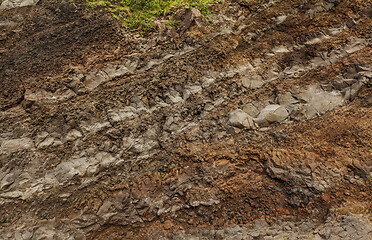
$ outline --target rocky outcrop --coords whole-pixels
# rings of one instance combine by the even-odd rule
[[[0,211],[1,239],[204,239],[274,239],[289,238],[312,239],[368,239],[371,233],[371,135],[371,45],[369,6],[366,1],[226,1],[209,6],[215,10],[207,19],[195,9],[178,11],[174,18],[185,20],[179,28],[164,25],[159,21],[153,24],[159,32],[149,32],[147,37],[120,29],[113,20],[98,12],[87,12],[84,3],[60,3],[41,1],[32,7],[7,9],[0,12],[0,26],[3,32],[0,66],[2,82],[0,122]]]

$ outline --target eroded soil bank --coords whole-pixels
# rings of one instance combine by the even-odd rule
[[[363,0],[293,0],[227,1],[209,6],[214,10],[207,18],[196,9],[184,9],[172,16],[181,26],[168,26],[161,21],[154,22],[154,30],[144,35],[128,31],[103,11],[89,11],[83,2],[35,1],[3,1],[0,13],[0,125],[0,239],[372,239],[372,120],[372,95],[371,2]]]

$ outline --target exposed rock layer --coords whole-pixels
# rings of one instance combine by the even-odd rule
[[[183,24],[177,29],[157,23],[157,31],[144,36],[125,32],[111,19],[99,12],[87,13],[83,3],[59,3],[40,0],[35,6],[8,8],[9,1],[3,1],[0,14],[1,47],[0,74],[1,80],[0,147],[0,239],[297,239],[370,239],[372,214],[371,184],[372,150],[372,95],[371,4],[367,1],[336,0],[228,1],[212,6],[215,11],[208,20],[195,9],[179,11]]]

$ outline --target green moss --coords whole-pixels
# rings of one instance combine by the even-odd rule
[[[123,26],[131,30],[140,30],[145,31],[152,27],[150,22],[152,22],[174,12],[183,7],[193,7],[199,9],[204,14],[208,14],[212,13],[208,9],[208,5],[213,3],[220,2],[215,0],[120,0],[86,0],[89,6],[94,9],[99,8],[103,8],[107,9],[111,12],[113,17],[123,22]],[[167,25],[171,26],[178,26],[179,23],[170,21]]]
[[[166,25],[171,26],[178,26],[182,23],[179,21],[168,21],[166,24]]]

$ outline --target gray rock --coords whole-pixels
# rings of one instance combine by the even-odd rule
[[[279,93],[278,100],[279,104],[283,106],[287,106],[291,104],[294,104],[298,102],[297,100],[293,98],[292,94],[288,92],[280,94]]]
[[[221,240],[225,239],[225,237],[224,230],[217,230],[215,234],[215,239],[217,240]]]
[[[359,69],[362,70],[358,73],[361,75],[370,79],[372,78],[372,68],[364,66],[359,66]]]
[[[19,175],[19,172],[18,171],[15,171],[11,172],[6,175],[3,178],[0,183],[0,189],[3,189],[8,187],[14,183],[16,179],[17,175]]]
[[[206,206],[211,206],[215,204],[219,204],[221,202],[218,200],[213,199],[210,199],[206,200],[196,201],[190,202],[190,204],[191,206],[196,207],[201,205]]]
[[[194,18],[198,18],[203,16],[202,15],[201,12],[197,9],[196,8],[192,8],[191,11]]]
[[[111,126],[109,121],[98,121],[96,122],[92,120],[85,121],[80,124],[80,127],[84,134],[84,135],[93,134],[107,127]]]
[[[268,105],[263,109],[255,121],[261,126],[263,126],[268,125],[268,124],[277,122],[279,123],[285,120],[289,115],[288,111],[282,106],[278,105]]]
[[[307,232],[311,231],[314,226],[312,222],[305,222],[301,224],[300,223],[299,228],[300,232]]]
[[[127,74],[132,72],[125,66],[123,65],[108,65],[104,70],[104,71],[109,77],[110,78],[114,78],[126,75]]]
[[[67,133],[69,134],[67,134],[65,139],[67,140],[65,141],[73,141],[81,137],[82,137],[82,136],[81,132],[75,129],[72,130]]]
[[[167,94],[166,92],[165,97],[167,97],[167,101],[165,102],[170,103],[178,103],[183,101],[183,99],[177,91],[172,89],[173,90],[170,90]]]
[[[17,191],[8,192],[0,194],[1,199],[2,198],[6,198],[10,199],[15,198],[20,198],[24,195],[23,194],[21,191],[15,190]]]
[[[305,104],[306,117],[308,118],[312,118],[316,116],[317,114],[321,114],[334,108],[343,104],[344,100],[340,93],[333,92],[316,92],[318,93],[314,93],[310,101],[306,106]]]
[[[344,92],[344,96],[338,91],[334,91],[330,92],[322,90],[321,88],[314,85],[308,87],[308,89],[298,92],[294,97],[303,103],[294,103],[287,106],[291,111],[291,117],[297,119],[309,119],[342,105],[345,103],[346,98],[350,98],[351,97]],[[340,83],[335,83],[340,87]]]
[[[291,76],[300,72],[306,71],[309,67],[306,67],[300,64],[301,65],[295,65],[291,67],[287,67],[283,72],[284,73],[287,75]]]
[[[264,219],[260,219],[260,220],[255,221],[253,225],[253,228],[258,230],[261,229],[267,228],[269,226],[265,220]]]
[[[318,233],[320,236],[326,239],[328,239],[330,237],[331,233],[331,229],[326,227],[321,229],[320,229]]]
[[[323,240],[323,239],[319,234],[315,234],[315,235],[312,240]]]
[[[356,39],[351,40],[351,42],[347,45],[345,47],[345,51],[349,54],[353,53],[362,49],[365,47],[366,43],[364,39],[354,38]]]
[[[120,122],[128,118],[130,119],[138,116],[137,113],[137,109],[133,108],[135,107],[128,106],[122,109],[110,110],[108,110],[107,116],[111,124],[112,123]]]
[[[283,15],[276,17],[276,24],[278,25],[284,22],[287,18],[287,16],[286,15]]]
[[[344,99],[346,100],[350,100],[350,101],[354,100],[355,96],[356,97],[363,85],[364,84],[360,82],[356,82],[358,83],[355,83],[351,86],[348,88],[344,90]]]
[[[36,137],[35,138],[35,144],[38,145],[46,139],[49,135],[49,133],[45,131],[41,131],[43,132],[38,133]]]
[[[202,91],[202,87],[197,85],[193,86],[186,86],[183,92],[183,99],[186,100],[193,94],[197,94],[198,92]]]
[[[204,77],[202,80],[202,87],[204,88],[208,87],[214,83],[215,81],[215,79],[211,77]]]
[[[256,89],[261,87],[264,83],[264,82],[261,76],[256,74],[249,76],[244,76],[241,80],[243,86],[248,89]]]
[[[103,71],[99,71],[97,72],[93,72],[86,76],[86,77],[83,83],[88,90],[90,91],[94,89],[100,85],[101,84],[106,82],[110,79],[107,73]]]
[[[258,116],[260,112],[256,106],[251,103],[247,104],[245,107],[244,105],[243,111],[247,113],[249,115],[253,117],[257,117]]]
[[[159,144],[158,140],[157,139],[157,133],[155,128],[154,127],[150,128],[141,136],[136,138],[132,137],[125,137],[123,138],[122,147],[125,151],[132,151],[139,154],[142,153],[144,154],[151,150],[158,148]]]
[[[319,43],[325,39],[329,38],[330,37],[322,33],[317,37],[307,41],[307,42],[304,43],[306,44],[310,44],[308,45]]]
[[[316,68],[320,66],[325,66],[327,62],[320,57],[316,57],[310,60],[311,64],[310,63],[311,68]]]
[[[290,48],[289,50],[288,47],[281,45],[282,46],[278,46],[272,49],[273,52],[276,53],[286,53],[290,52]]]
[[[255,238],[259,237],[261,234],[259,231],[253,231],[249,233],[249,235]]]
[[[87,168],[94,164],[89,162],[90,159],[84,158],[80,158],[78,159],[74,159],[70,161],[66,162],[63,162],[58,165],[57,166],[54,172],[54,174],[59,183],[63,183],[69,180],[75,176],[76,175],[82,176],[86,175]],[[95,165],[97,164],[96,162]]]
[[[311,98],[313,93],[315,93],[316,89],[316,86],[310,85],[312,86],[310,86],[305,90],[300,91],[296,94],[296,98],[303,102],[307,102],[310,101]]]
[[[20,7],[33,6],[37,4],[39,0],[5,0],[0,6],[0,10],[10,9]]]
[[[73,91],[67,88],[63,88],[56,90],[54,93],[47,91],[43,89],[27,89],[24,96],[25,100],[42,103],[55,103],[67,100],[77,95],[73,92]]]
[[[253,118],[246,113],[240,109],[237,109],[231,113],[229,119],[229,124],[235,127],[239,128],[254,129],[256,128]]]
[[[338,226],[337,226],[333,228],[332,233],[333,234],[337,235],[344,231],[344,229],[342,227]]]
[[[33,143],[32,139],[28,138],[21,138],[17,139],[7,140],[3,142],[2,142],[0,150],[1,150],[0,152],[5,152],[9,153],[18,151],[22,150],[26,150],[30,149],[34,147],[34,143]]]
[[[283,169],[271,166],[272,167],[268,167],[267,170],[268,174],[273,178],[282,179],[284,179],[287,174],[286,174],[287,172]]]
[[[108,166],[116,160],[112,155],[105,152],[99,152],[93,157],[72,157],[69,161],[63,162],[57,165],[52,174],[53,174],[58,182],[63,183],[71,179],[76,175],[81,176],[91,176],[97,172],[98,172],[100,168],[104,168]]]
[[[45,148],[51,146],[54,142],[54,138],[52,137],[48,137],[46,138],[38,144],[37,145],[38,148]]]

